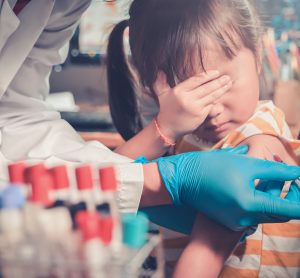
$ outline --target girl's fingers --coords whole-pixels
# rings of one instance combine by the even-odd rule
[[[214,105],[210,104],[206,106],[204,106],[201,110],[201,114],[203,118],[203,122],[209,114],[211,110],[213,107],[213,106]]]
[[[227,92],[230,88],[232,84],[232,83],[228,84],[227,84],[224,86],[199,99],[198,98],[197,105],[200,105],[204,107],[210,105],[214,104],[216,100],[217,100]]]
[[[209,94],[223,86],[230,83],[230,77],[225,75],[220,77],[219,71],[209,71],[198,76],[194,76],[188,79],[177,85],[174,89],[174,91],[179,93],[183,92],[192,91],[196,91],[199,97],[205,96]],[[166,92],[170,91],[171,87],[169,85],[167,81],[166,75],[161,71],[160,71],[154,84],[154,89],[158,97]]]
[[[204,84],[217,78],[221,76],[220,75],[219,71],[209,71],[206,73],[204,73],[200,75],[194,76],[188,79],[177,85],[174,89],[178,92],[184,92],[193,90]]]
[[[158,97],[166,92],[167,92],[171,89],[167,81],[167,79],[165,73],[159,70],[158,75],[153,87],[154,90],[157,95]]]
[[[224,86],[228,86],[228,90],[232,85],[232,82],[230,77],[226,75],[223,76],[210,82],[209,82],[197,88],[192,91],[193,93],[197,98],[198,99],[202,98],[208,95],[213,93],[221,88],[221,92],[226,92],[227,90],[222,90],[222,89]]]

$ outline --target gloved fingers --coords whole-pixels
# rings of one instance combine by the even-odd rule
[[[265,181],[261,180],[258,185],[257,185],[255,189],[261,191],[265,192],[271,195],[276,197],[280,197],[282,190],[282,189],[284,186],[284,182],[280,181]]]
[[[276,181],[261,181],[257,187],[255,188],[258,190],[262,191],[271,195],[272,196],[276,197],[280,197],[283,188],[285,183],[284,182]],[[267,214],[261,214],[259,217],[259,221],[262,223],[281,223],[286,222],[290,220],[290,218],[269,215]],[[300,201],[300,190],[298,186],[293,182],[290,187],[289,191],[285,198],[286,199],[290,201]]]
[[[294,182],[290,185],[289,191],[285,197],[285,199],[291,201],[300,202],[300,189],[298,185]]]
[[[242,145],[237,147],[231,148],[225,148],[217,151],[222,152],[224,152],[238,154],[242,154],[240,155],[247,154],[249,150],[249,149],[248,145]]]
[[[258,159],[254,159],[255,163],[251,165],[252,177],[254,179],[260,179],[276,181],[281,181],[294,180],[300,177],[300,167],[298,166],[289,166],[285,164],[277,162],[262,160]]]
[[[273,217],[280,218],[296,219],[300,219],[300,200],[296,201],[292,201],[273,196],[267,193],[259,191],[255,191],[255,203],[253,208],[255,209],[258,214],[263,213],[261,214],[266,214]]]

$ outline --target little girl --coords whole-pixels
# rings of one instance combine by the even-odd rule
[[[271,102],[259,102],[259,82],[261,46],[260,36],[261,30],[259,19],[251,1],[245,0],[134,0],[130,10],[130,19],[117,25],[111,35],[108,50],[108,78],[112,116],[118,130],[127,142],[116,151],[133,158],[143,155],[150,159],[163,155],[175,148],[176,152],[202,150],[247,144],[249,148],[249,155],[271,160],[280,158],[283,162],[296,165],[299,161],[300,149],[300,142],[293,140],[282,114]],[[286,224],[266,224],[259,226],[256,232],[239,245],[233,254],[227,261],[221,275],[225,277],[298,277],[300,273],[300,225],[297,220]],[[178,277],[214,277],[218,275],[225,260],[242,234],[230,231],[199,215],[194,225],[190,241],[181,258],[174,275]],[[129,38],[132,62],[129,68],[123,49],[122,33],[129,24]],[[257,181],[258,186],[268,187],[275,195],[282,189],[282,185],[276,182],[268,184]],[[166,241],[166,246],[172,247],[173,251],[182,246],[176,237]],[[289,183],[286,187],[286,198],[293,199],[293,190],[288,191]],[[145,94],[139,96],[139,103],[136,99],[136,92],[142,89]],[[142,131],[143,123],[140,110],[146,124],[148,119],[148,124]],[[175,255],[172,251],[173,261],[177,261]],[[134,80],[141,80],[139,85]],[[198,273],[197,268],[203,271]]]

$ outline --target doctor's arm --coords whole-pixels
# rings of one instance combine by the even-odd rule
[[[148,164],[144,164],[143,166],[144,178],[144,185],[141,199],[140,206],[143,207],[155,206],[172,204],[172,200],[170,194],[167,189],[164,185],[162,178],[159,171],[157,163],[150,163]]]
[[[178,231],[190,234],[195,220],[196,212],[200,212],[217,222],[235,231],[243,230],[247,227],[261,223],[277,223],[283,220],[300,219],[300,194],[296,195],[299,199],[286,200],[255,188],[255,179],[261,179],[268,181],[277,181],[294,180],[300,177],[300,167],[284,165],[280,163],[256,159],[222,150],[206,152],[195,152],[160,158],[154,163],[143,165],[145,181],[140,206],[144,208],[149,215],[152,221]],[[172,205],[166,210],[153,208],[150,206],[164,205],[170,202],[171,197]],[[237,152],[243,152],[243,146],[233,150]],[[182,219],[177,215],[182,212],[186,216]]]

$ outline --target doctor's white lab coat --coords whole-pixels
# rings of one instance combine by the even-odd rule
[[[6,168],[6,163],[19,160],[37,161],[42,160],[49,164],[66,163],[72,167],[84,162],[92,163],[96,166],[109,163],[116,163],[120,185],[119,195],[120,207],[124,212],[135,212],[139,204],[143,185],[143,176],[141,166],[133,163],[127,158],[117,155],[98,142],[84,142],[68,123],[61,119],[59,113],[48,107],[44,100],[49,92],[49,76],[53,65],[61,63],[66,59],[68,48],[68,42],[74,31],[81,15],[90,4],[90,0],[33,0],[16,16],[13,11],[16,0],[0,0],[0,145],[1,179],[5,178]]]

